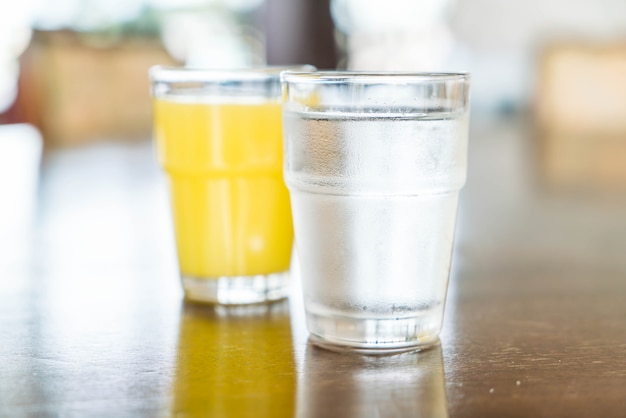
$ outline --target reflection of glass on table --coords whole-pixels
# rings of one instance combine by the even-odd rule
[[[177,355],[176,373],[174,381],[172,415],[219,417],[290,417],[294,416],[296,379],[288,304],[285,300],[277,304],[241,306],[206,306],[190,304],[184,305],[181,319]]]
[[[297,408],[299,417],[342,417],[346,418],[357,417],[387,416],[443,418],[448,416],[441,345],[437,345],[428,350],[417,353],[408,353],[392,356],[377,356],[343,355],[320,349],[310,344],[306,348],[303,377],[298,386],[298,399]]]

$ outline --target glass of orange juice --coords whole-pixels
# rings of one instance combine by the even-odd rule
[[[235,70],[218,70],[160,67],[150,68],[154,109],[154,136],[158,160],[168,178],[180,273],[186,299],[217,304],[249,304],[281,299],[287,296],[288,278],[292,251],[293,233],[289,196],[283,180],[282,169],[283,156],[281,114],[280,72],[288,68],[270,67]]]

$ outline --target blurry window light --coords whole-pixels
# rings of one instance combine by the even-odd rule
[[[19,70],[19,65],[15,59],[11,59],[7,60],[6,57],[0,56],[0,113],[8,109],[13,103],[17,96],[17,82]]]
[[[263,47],[251,29],[237,23],[232,16],[226,13],[175,12],[164,17],[162,27],[162,35],[163,43],[170,54],[175,58],[189,66],[222,67],[242,67],[261,63],[264,58]]]
[[[181,3],[170,0],[151,0],[158,3],[158,7],[170,10],[162,14],[161,25],[161,35],[164,46],[171,55],[188,66],[219,68],[230,67],[242,67],[265,63],[265,54],[261,35],[247,20],[263,0],[185,0]]]
[[[45,30],[53,30],[67,27],[78,18],[78,16],[81,0],[38,0],[33,19],[33,26],[38,29]]]
[[[422,25],[430,25],[438,23],[444,20],[446,11],[452,0],[386,0],[382,8],[380,0],[331,0],[331,13],[335,24],[339,30],[346,34],[362,31],[369,32],[379,32],[388,31],[392,29],[396,31],[403,30],[413,30]]]
[[[338,37],[339,46],[346,52],[345,62],[342,66],[355,70],[385,70],[434,71],[444,69],[454,46],[454,37],[447,25],[446,19],[449,8],[454,0],[386,0],[383,8],[379,0],[331,0],[331,15],[338,31],[344,34],[346,39]]]
[[[211,6],[222,6],[233,11],[243,13],[248,12],[255,9],[263,3],[263,0],[146,0],[147,3],[153,7],[164,10],[171,9],[182,9],[199,8]]]
[[[116,25],[127,23],[139,18],[142,12],[148,9],[154,10],[161,15],[163,40],[171,54],[187,64],[217,66],[241,66],[263,63],[264,54],[261,37],[253,28],[247,27],[243,21],[234,19],[256,10],[264,0],[20,0],[16,2],[0,1],[0,113],[5,111],[15,101],[19,71],[18,57],[30,43],[32,29],[47,30],[71,29],[83,32],[106,30]],[[186,11],[195,16],[195,20],[178,16],[168,16],[178,11]]]
[[[34,22],[34,28],[45,30],[72,29],[80,31],[100,30],[114,24],[130,21],[138,17],[144,5],[144,0],[48,0],[39,2]]]
[[[0,125],[0,198],[2,202],[0,208],[0,265],[25,262],[30,254],[32,245],[30,241],[36,207],[39,167],[43,142],[40,134],[33,126],[24,124],[12,124],[8,125]],[[4,281],[0,279],[0,290]]]
[[[237,13],[244,13],[252,11],[262,4],[263,0],[30,0],[36,7],[34,26],[39,29],[46,30],[55,30],[67,28],[81,31],[98,30],[114,24],[131,21],[139,16],[142,10],[149,8],[162,11],[175,10],[196,10],[209,7],[222,7]]]
[[[73,25],[75,29],[85,31],[107,28],[111,26],[119,23],[132,21],[140,15],[143,5],[143,0],[107,0],[106,2],[101,0],[84,0],[79,13],[78,18]]]
[[[0,113],[6,110],[14,102],[17,92],[17,82],[19,70],[18,57],[24,51],[31,39],[31,25],[35,4],[33,0],[22,0],[15,2],[6,1],[0,2]]]

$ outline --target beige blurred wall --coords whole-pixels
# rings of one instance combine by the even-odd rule
[[[610,43],[626,38],[626,0],[455,0],[450,11],[450,26],[458,43],[450,64],[468,68],[473,74],[473,104],[475,109],[483,108],[492,109],[502,106],[520,108],[528,106],[532,101],[543,50],[555,42]]]
[[[107,140],[137,140],[146,139],[150,137],[152,115],[148,73],[148,67],[157,64],[171,65],[175,63],[157,39],[143,38],[130,38],[107,44],[100,44],[72,31],[34,32],[33,40],[21,59],[20,93],[13,112],[18,121],[31,123],[41,131],[47,148],[80,145],[89,142]]]

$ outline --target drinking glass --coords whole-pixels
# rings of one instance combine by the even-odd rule
[[[452,254],[459,191],[465,183],[469,116],[469,75],[464,73],[368,73],[339,71],[309,73],[283,72],[283,119],[285,139],[285,178],[290,194],[294,220],[296,245],[300,264],[307,325],[313,342],[324,347],[376,353],[421,349],[436,343],[441,328]]]
[[[287,68],[271,67],[235,70],[217,70],[182,68],[154,67],[150,70],[154,103],[154,131],[158,160],[168,178],[180,273],[186,298],[195,301],[223,304],[249,304],[280,299],[286,296],[292,248],[293,233],[289,199],[282,175],[283,154],[281,112],[280,72]]]

